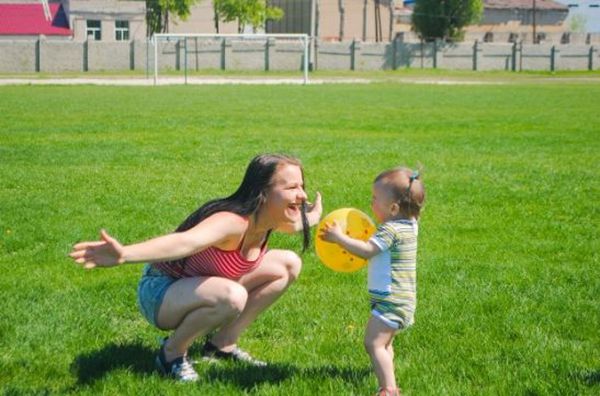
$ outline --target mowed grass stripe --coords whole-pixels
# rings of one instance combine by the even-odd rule
[[[422,86],[391,83],[366,85],[147,87],[40,86],[0,87],[3,115],[0,119],[0,293],[0,386],[6,394],[57,393],[94,394],[98,393],[205,394],[369,394],[376,384],[362,346],[363,327],[368,315],[365,272],[337,275],[320,264],[312,251],[305,253],[303,274],[283,298],[245,333],[240,345],[274,364],[267,372],[229,365],[197,366],[205,381],[184,387],[158,377],[151,365],[160,333],[144,322],[135,305],[135,290],[141,266],[85,272],[66,259],[71,244],[78,240],[94,238],[103,226],[126,244],[173,230],[186,215],[205,200],[233,192],[250,158],[259,152],[285,152],[299,156],[304,162],[308,195],[322,192],[326,211],[351,205],[369,213],[370,183],[379,171],[399,164],[423,166],[428,198],[421,226],[418,270],[419,296],[416,325],[396,339],[396,373],[407,394],[597,394],[600,384],[600,311],[597,299],[600,289],[598,221],[600,116],[596,108],[600,86],[562,83],[479,86]],[[274,235],[270,246],[300,250],[300,236]]]

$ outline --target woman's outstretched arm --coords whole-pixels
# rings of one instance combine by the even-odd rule
[[[88,269],[99,267],[110,267],[125,263],[145,262],[173,260],[189,256],[206,248],[224,243],[231,237],[242,235],[248,222],[236,215],[226,212],[219,212],[207,218],[194,227],[184,232],[168,234],[130,245],[123,245],[116,239],[110,236],[106,231],[102,230],[99,241],[82,242],[75,244],[69,256],[77,263]]]

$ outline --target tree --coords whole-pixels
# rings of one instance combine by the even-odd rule
[[[569,23],[570,30],[575,33],[585,33],[586,29],[587,21],[587,17],[584,15],[580,14],[576,14],[571,17]]]
[[[190,13],[190,8],[199,0],[146,0],[146,5],[147,13],[146,17],[147,23],[147,31],[149,36],[155,33],[162,33],[168,31],[169,15],[174,14],[182,20],[186,20]]]
[[[482,0],[416,0],[412,20],[414,29],[426,40],[441,39],[447,40],[450,39],[456,40],[462,38],[463,33],[462,28],[472,23],[476,23],[480,20],[483,9],[483,4]]]
[[[219,18],[225,22],[238,21],[238,33],[242,33],[247,25],[252,26],[254,30],[263,26],[267,20],[278,20],[282,18],[283,14],[283,10],[278,7],[271,7],[267,5],[267,0],[214,0],[215,14]]]

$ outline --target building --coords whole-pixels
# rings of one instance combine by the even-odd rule
[[[394,30],[393,17],[396,3],[402,3],[402,1],[386,0],[272,0],[272,4],[278,6],[284,10],[285,14],[281,21],[267,23],[267,30],[274,33],[311,33],[311,7],[314,3],[315,24],[313,28],[316,36],[323,41],[345,41],[349,40],[372,41],[390,41],[394,36]]]
[[[537,42],[549,41],[560,42],[568,30],[567,17],[570,9],[556,1],[546,0],[483,0],[484,9],[481,19],[478,23],[464,27],[465,33],[464,37],[465,41],[472,41],[477,40],[485,42],[513,42],[518,41],[533,42],[534,30]],[[396,26],[395,31],[403,34],[405,40],[412,41],[419,38],[411,30],[411,18],[415,0],[405,0],[401,6],[396,5]]]
[[[569,11],[568,7],[552,0],[484,0],[484,11],[481,21],[477,24],[469,26],[465,29],[466,33],[465,39],[478,39],[485,42],[512,42],[521,40],[527,42],[560,41],[560,37],[568,30],[566,22]]]
[[[73,32],[70,28],[63,6],[58,3],[49,4],[49,13],[47,16],[41,2],[19,2],[21,3],[14,2],[8,3],[4,2],[0,2],[0,39],[36,39],[42,36],[49,38],[63,40],[67,40],[72,37]]]
[[[41,2],[36,0],[0,0],[0,37],[15,39],[38,37],[42,35],[48,38],[57,39],[71,39],[77,41],[91,40],[112,42],[117,41],[142,40],[146,38],[146,24],[145,20],[146,10],[145,1],[91,0],[55,0],[49,2],[50,18],[46,18]]]
[[[238,32],[236,22],[230,22],[226,23],[222,22],[215,23],[213,3],[212,0],[202,0],[191,7],[190,14],[186,20],[182,20],[176,17],[170,16],[166,30],[169,33],[217,33],[217,25],[218,27],[218,32],[222,34],[232,34]]]
[[[394,35],[394,27],[392,23],[395,4],[402,4],[402,1],[386,0],[271,0],[269,4],[283,9],[284,15],[281,21],[268,21],[265,28],[260,30],[267,33],[301,33],[310,34],[313,28],[317,37],[324,41],[360,40],[365,41],[390,41]],[[217,33],[217,26],[215,22],[213,4],[211,0],[203,0],[192,7],[190,16],[185,20],[169,20],[168,33]],[[237,33],[237,23],[233,22],[226,23],[218,22],[219,33]],[[245,33],[252,33],[251,27],[247,27]],[[314,12],[315,17],[313,26],[311,16]]]
[[[50,0],[51,19],[45,19],[40,0],[0,0],[0,37],[14,38],[30,38],[42,35],[53,39],[91,40],[108,42],[146,39],[146,1],[104,0]],[[415,0],[270,0],[269,4],[283,9],[284,15],[281,21],[269,21],[257,32],[276,33],[303,33],[316,36],[322,41],[343,41],[356,40],[368,42],[389,42],[400,33],[404,41],[418,41],[419,37],[412,30],[412,10]],[[484,11],[481,22],[465,28],[465,41],[478,40],[488,42],[569,42],[569,32],[600,32],[600,0],[484,0]],[[166,31],[171,33],[238,33],[237,22],[216,22],[212,0],[203,0],[192,6],[191,15],[185,21],[171,15]],[[245,33],[254,33],[252,27],[246,27]]]
[[[99,41],[118,41],[141,40],[146,39],[146,7],[144,1],[93,0],[62,0],[69,22],[70,26],[74,33],[73,40],[82,41],[88,39]]]

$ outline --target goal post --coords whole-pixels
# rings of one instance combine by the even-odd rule
[[[188,43],[189,39],[220,40],[223,44],[224,40],[247,42],[261,42],[265,44],[265,51],[268,50],[270,41],[280,41],[289,42],[296,41],[300,43],[302,52],[301,64],[304,84],[308,83],[310,36],[306,34],[270,34],[266,33],[262,34],[216,34],[194,33],[155,33],[152,37],[151,41],[154,48],[154,85],[158,85],[158,80],[159,64],[158,60],[159,56],[159,42],[175,42],[179,43],[183,42],[184,49],[183,50],[184,56],[183,67],[185,75],[185,82],[187,85],[188,79]],[[265,56],[265,63],[267,63],[268,56]],[[220,67],[224,68],[223,63]],[[222,59],[225,57],[221,54]]]

